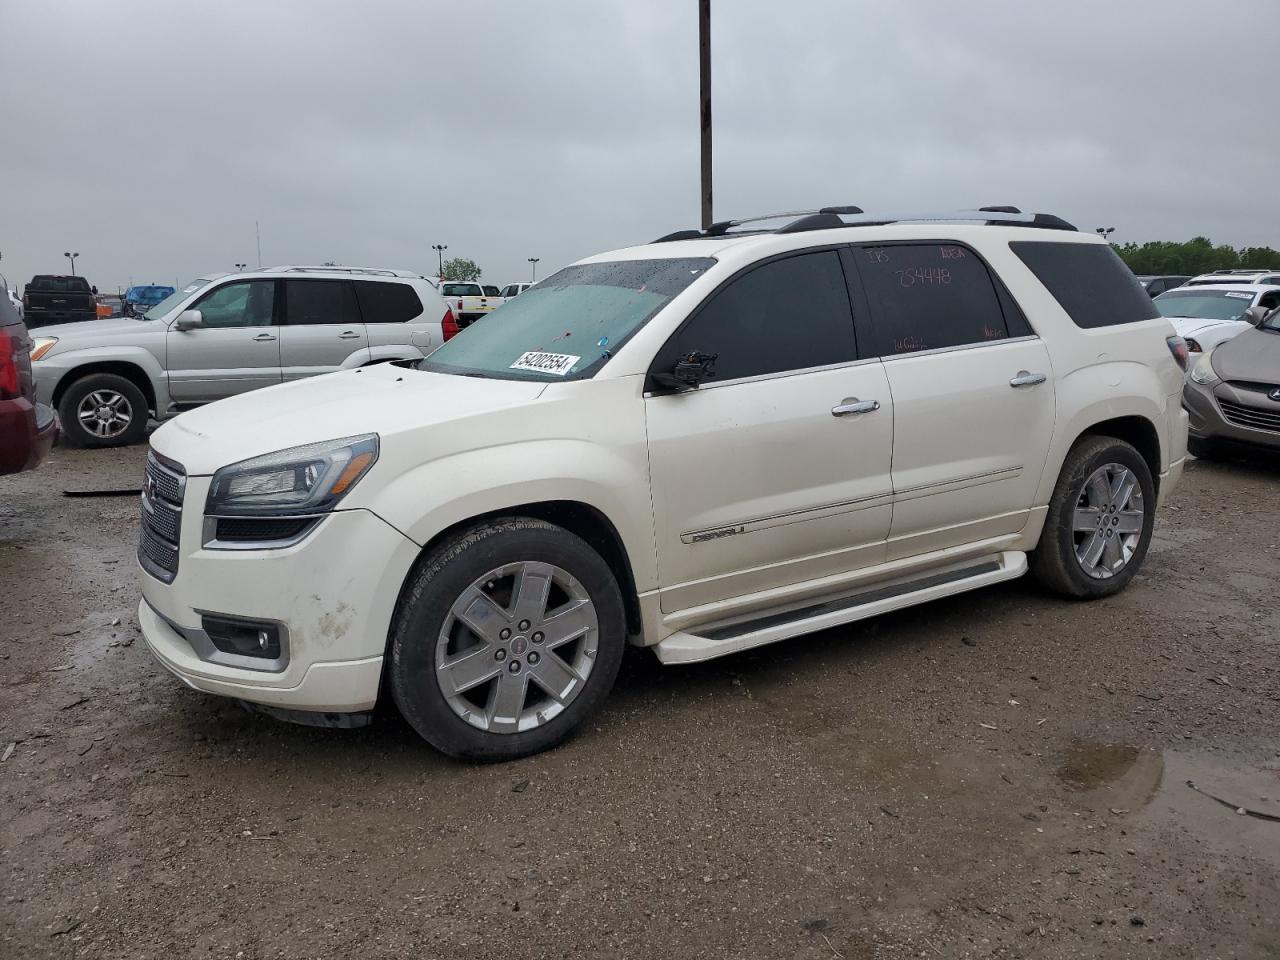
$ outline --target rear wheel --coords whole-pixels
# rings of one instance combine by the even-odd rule
[[[403,715],[424,739],[446,754],[469,759],[509,760],[547,749],[565,739],[600,705],[612,687],[622,659],[626,626],[620,592],[609,566],[587,543],[562,528],[531,518],[507,518],[473,527],[437,548],[414,571],[402,597],[393,628],[390,668],[391,691]]]
[[[1080,439],[1066,458],[1051,501],[1039,544],[1029,558],[1032,573],[1042,584],[1057,593],[1077,599],[1095,599],[1113,594],[1124,588],[1140,569],[1150,543],[1154,521],[1155,489],[1147,462],[1131,445],[1113,437],[1095,436]]]
[[[71,445],[82,447],[116,447],[137,443],[144,438],[149,414],[146,397],[133,382],[119,375],[100,373],[85,376],[73,383],[62,396],[58,406],[64,436]]]

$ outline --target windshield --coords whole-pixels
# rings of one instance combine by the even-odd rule
[[[146,311],[140,319],[151,320],[159,320],[186,298],[209,284],[211,280],[202,278],[193,281],[168,296]]]
[[[1251,305],[1255,295],[1248,291],[1173,290],[1156,297],[1153,302],[1160,314],[1165,317],[1196,318],[1215,320],[1240,320]]]
[[[626,340],[673,298],[715,263],[712,258],[684,258],[597,263],[566,267],[462,331],[420,363],[421,369],[437,372],[546,382],[590,377]]]
[[[444,283],[441,288],[441,292],[445,297],[468,296],[478,296],[482,295],[482,291],[479,285],[472,283]]]

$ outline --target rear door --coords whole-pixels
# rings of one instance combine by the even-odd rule
[[[280,346],[276,322],[277,304],[277,280],[237,280],[211,289],[192,305],[202,316],[202,327],[180,332],[171,323],[166,338],[171,399],[180,404],[204,403],[280,382]]]
[[[281,281],[283,292],[283,310],[280,331],[280,355],[283,378],[285,382],[338,370],[354,354],[361,354],[352,365],[358,365],[368,360],[369,337],[361,318],[352,281],[344,279],[326,279],[298,278]]]
[[[1041,478],[1055,419],[1055,388],[1047,350],[1007,292],[972,249],[946,241],[859,247],[854,252],[870,308],[859,328],[859,340],[882,358],[894,407],[893,480],[894,510],[887,555],[889,560],[1017,532],[1025,525]]]
[[[396,348],[398,354],[409,358],[414,350],[425,355],[442,343],[441,319],[444,306],[439,307],[439,316],[427,317],[425,306],[413,285],[402,281],[380,280],[355,280],[354,284],[358,302],[373,358],[378,359],[386,355],[386,348]]]

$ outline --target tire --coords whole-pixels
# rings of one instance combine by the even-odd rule
[[[1050,505],[1038,546],[1029,557],[1031,572],[1043,586],[1064,597],[1087,600],[1113,595],[1123,589],[1139,571],[1149,547],[1154,522],[1155,490],[1149,467],[1137,450],[1129,444],[1108,436],[1088,436],[1077,441],[1064,462]],[[1135,482],[1127,499],[1121,489],[1118,507],[1111,500],[1126,470]],[[1095,550],[1101,550],[1096,566],[1088,563]],[[1100,474],[1104,485],[1093,485]]]
[[[408,723],[430,744],[449,756],[471,760],[506,761],[543,751],[565,740],[600,706],[614,684],[624,653],[626,631],[623,601],[615,577],[606,562],[584,540],[559,527],[533,518],[504,518],[477,525],[449,539],[419,561],[403,588],[392,628],[388,676],[394,700]]]
[[[1218,459],[1221,455],[1219,447],[1211,440],[1189,437],[1187,443],[1188,452],[1200,460],[1211,460]]]
[[[147,402],[143,393],[132,381],[115,374],[98,373],[85,376],[73,382],[63,395],[58,405],[63,434],[69,444],[79,447],[98,448],[127,446],[141,441],[145,435],[149,414]],[[123,416],[124,420],[106,421],[108,408],[113,408],[117,417]],[[85,414],[93,414],[95,409],[101,412],[87,419]]]

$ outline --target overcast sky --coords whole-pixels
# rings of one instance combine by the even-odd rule
[[[581,256],[654,238],[698,221],[697,0],[287,1],[0,0],[0,271],[19,287],[36,272],[65,272],[64,250],[79,250],[79,270],[105,291],[133,281],[173,282],[257,259],[253,223],[260,220],[263,264],[337,262],[434,271],[433,242],[475,260],[492,283],[524,279],[535,255],[541,276]],[[953,209],[997,202],[1054,212],[1086,228],[1116,226],[1115,240],[1182,239],[1204,233],[1218,243],[1280,245],[1280,125],[1276,121],[1276,63],[1267,42],[1280,34],[1278,0],[972,0],[714,0],[713,13],[716,218],[839,203],[877,210]]]

